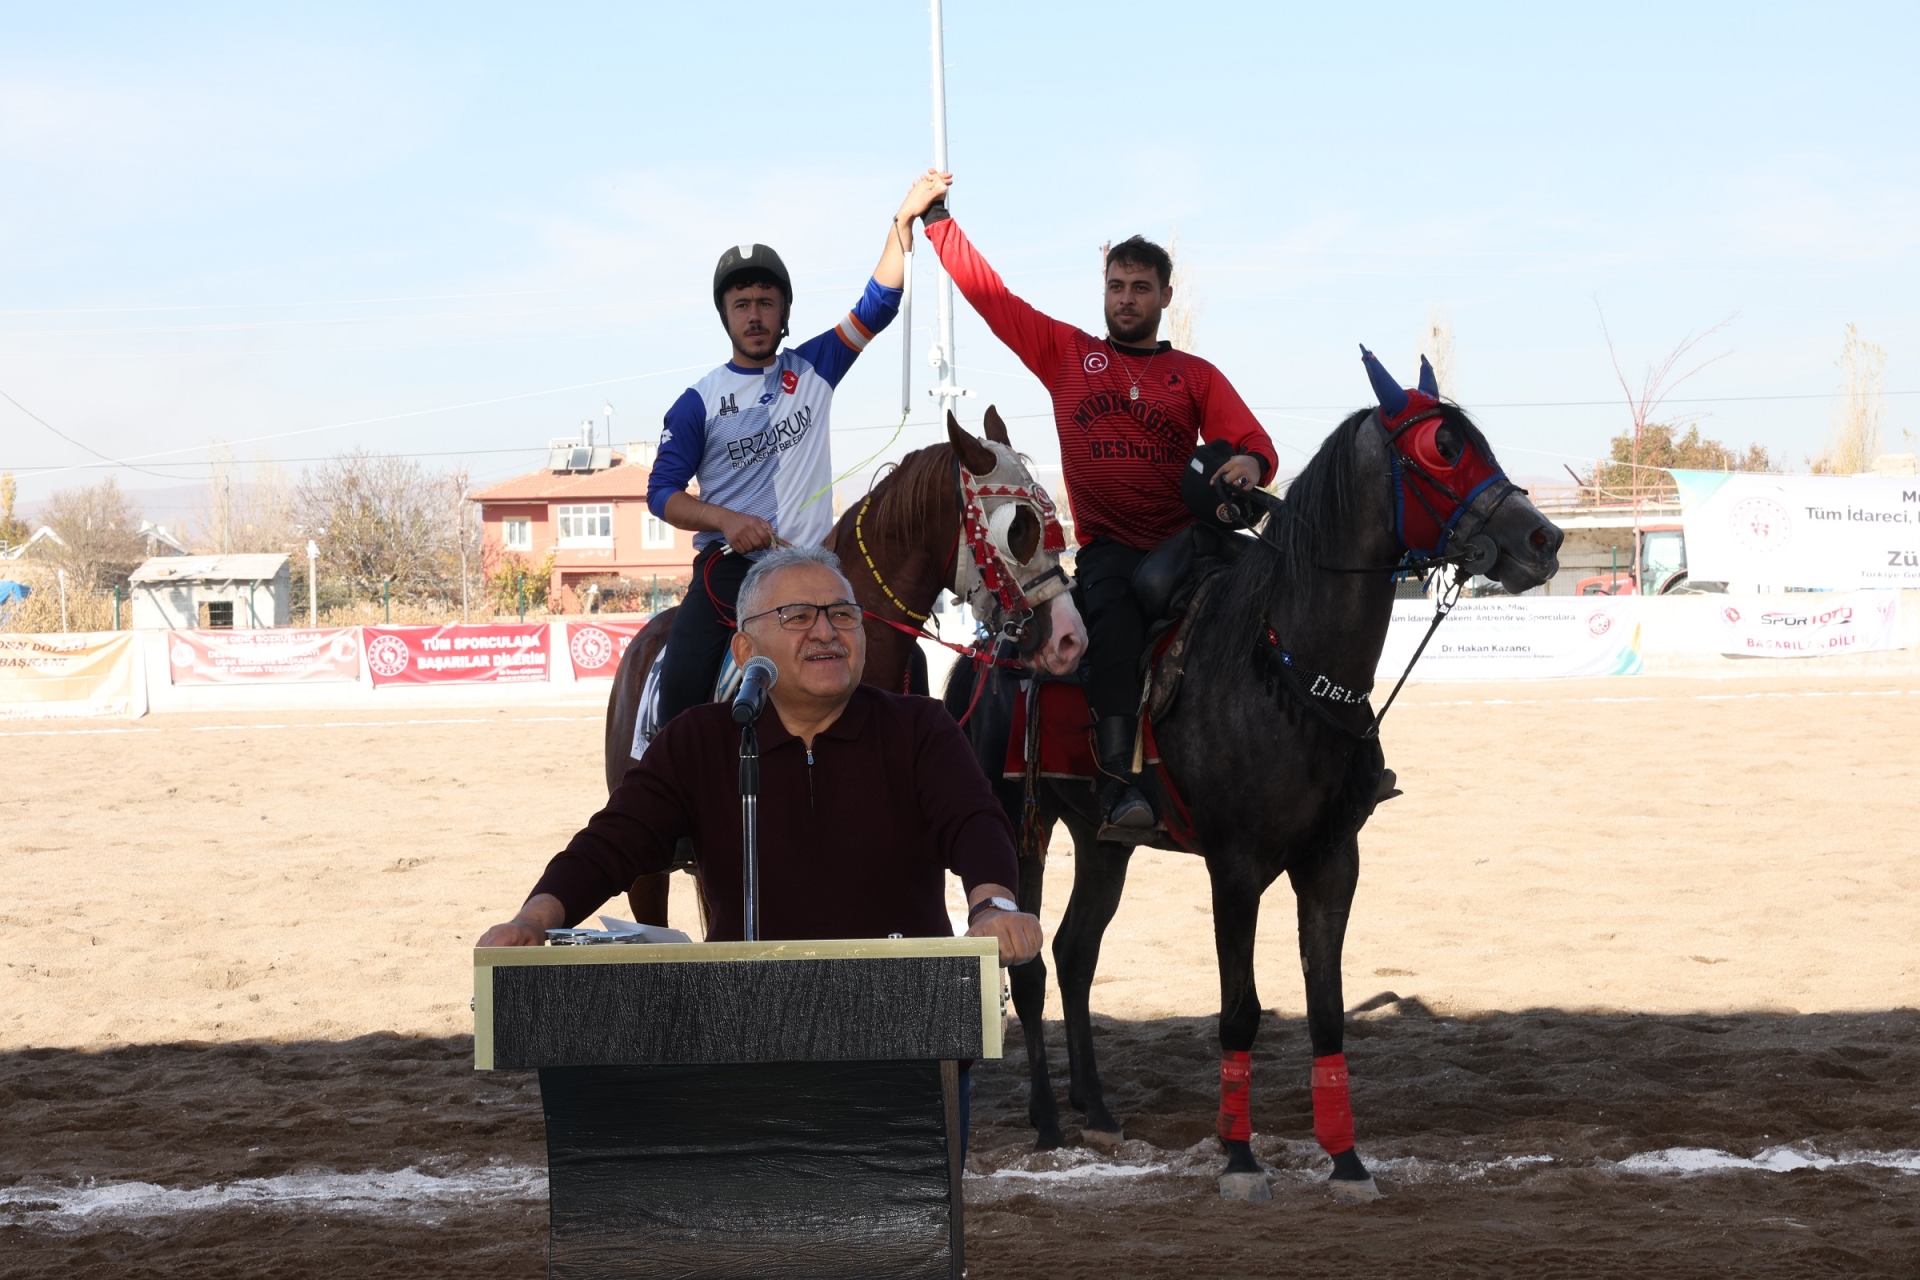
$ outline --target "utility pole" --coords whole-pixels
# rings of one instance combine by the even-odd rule
[[[931,353],[931,361],[937,373],[938,385],[929,392],[938,398],[942,417],[957,398],[972,394],[955,385],[954,378],[953,291],[951,279],[936,257],[935,266],[937,288],[938,339]],[[934,168],[945,173],[948,168],[946,102],[944,73],[944,44],[942,0],[930,0]]]
[[[309,627],[317,627],[317,563],[319,554],[316,541],[309,538],[306,548],[306,553],[309,563]]]
[[[457,500],[456,506],[455,529],[460,554],[461,570],[462,617],[463,624],[470,622],[469,605],[469,587],[468,550],[465,535],[468,517],[467,508],[467,495],[464,488]]]

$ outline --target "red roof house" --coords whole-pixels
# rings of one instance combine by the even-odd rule
[[[692,532],[676,529],[651,514],[646,504],[653,445],[632,445],[628,454],[603,446],[555,444],[546,468],[472,493],[471,500],[481,505],[486,555],[490,565],[511,555],[534,567],[553,557],[549,598],[555,611],[572,612],[584,608],[589,582],[623,579],[642,587],[687,584],[693,559]]]

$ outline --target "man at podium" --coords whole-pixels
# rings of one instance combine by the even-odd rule
[[[810,547],[778,549],[759,558],[741,586],[733,653],[741,665],[760,655],[778,670],[758,722],[761,773],[758,830],[760,936],[766,940],[949,936],[953,930],[945,906],[946,872],[960,876],[969,904],[969,936],[996,938],[1002,964],[1019,964],[1038,954],[1040,923],[1014,903],[1017,862],[1011,829],[961,732],[940,703],[859,684],[866,656],[862,612],[831,550]],[[707,942],[744,940],[742,824],[739,785],[739,732],[725,703],[692,706],[664,727],[603,807],[551,862],[516,916],[482,935],[480,947],[540,945],[547,929],[573,926],[643,875],[669,869],[678,840],[691,837],[701,890],[708,907]]]

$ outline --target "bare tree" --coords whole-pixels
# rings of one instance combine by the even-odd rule
[[[1649,365],[1637,392],[1628,382],[1601,309],[1595,300],[1613,369],[1626,397],[1631,416],[1632,443],[1629,463],[1633,477],[1630,492],[1634,513],[1637,539],[1641,501],[1651,488],[1645,481],[1645,472],[1649,469],[1643,457],[1643,438],[1648,428],[1656,423],[1660,405],[1676,389],[1705,368],[1730,354],[1723,352],[1694,364],[1682,374],[1675,371],[1691,363],[1695,349],[1708,338],[1732,322],[1731,315],[1697,334],[1688,334],[1660,360]]]
[[[130,572],[146,558],[139,514],[112,476],[93,485],[55,492],[42,513],[42,520],[58,537],[38,545],[41,557],[67,573],[69,586],[86,592],[125,583]]]
[[[1855,325],[1850,323],[1837,365],[1842,372],[1841,396],[1834,406],[1828,443],[1820,457],[1809,462],[1815,474],[1855,475],[1870,471],[1881,450],[1881,423],[1886,351],[1862,339]]]
[[[1192,352],[1196,349],[1195,326],[1204,306],[1198,299],[1193,275],[1179,252],[1179,234],[1175,228],[1168,248],[1173,264],[1170,280],[1172,299],[1166,313],[1171,347],[1182,352]]]
[[[269,460],[255,460],[250,474],[244,473],[227,444],[216,440],[210,447],[211,464],[207,491],[196,504],[189,518],[188,537],[197,550],[207,553],[288,552],[298,549],[292,518],[292,493],[286,476],[279,466]]]
[[[462,546],[472,558],[465,472],[430,474],[412,460],[357,451],[308,469],[294,490],[292,507],[298,535],[312,538],[318,543],[323,576],[344,584],[353,596],[377,600],[388,582],[396,597],[446,605],[461,599]]]
[[[1421,335],[1417,356],[1423,355],[1433,368],[1441,398],[1457,402],[1456,370],[1453,332],[1449,316],[1444,308],[1437,306],[1430,311],[1426,326]]]

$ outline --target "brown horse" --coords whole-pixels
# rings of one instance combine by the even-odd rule
[[[837,521],[825,544],[837,554],[866,616],[867,658],[863,682],[898,692],[928,693],[925,662],[917,641],[942,588],[973,601],[976,616],[995,633],[1010,636],[1023,663],[1058,674],[1074,669],[1085,650],[1085,633],[1045,533],[1051,505],[1012,446],[997,409],[986,409],[985,442],[965,431],[949,412],[947,442],[914,451],[876,479],[868,494]],[[609,698],[604,742],[606,781],[611,793],[630,766],[635,726],[649,673],[668,636],[674,609],[657,614],[630,644],[619,665]],[[628,894],[635,921],[665,926],[669,879],[663,874],[639,877]],[[968,504],[998,566],[985,566],[969,542],[964,514]],[[984,584],[993,567],[1015,587],[995,597]],[[1014,492],[970,496],[967,488]],[[1022,490],[1039,495],[1038,502],[1019,495]]]

